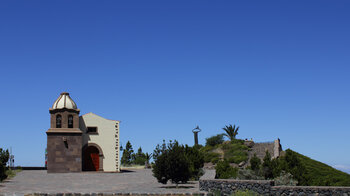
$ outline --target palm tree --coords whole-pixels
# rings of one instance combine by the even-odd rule
[[[238,132],[239,126],[236,127],[234,124],[232,127],[231,123],[229,126],[224,126],[226,127],[222,128],[226,133],[223,135],[227,136],[232,142],[236,137],[237,134],[238,136]]]

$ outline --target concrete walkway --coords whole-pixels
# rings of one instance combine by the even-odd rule
[[[140,169],[136,170],[130,170],[129,172],[117,173],[104,173],[94,172],[72,173],[63,173],[49,174],[44,170],[30,170],[19,172],[15,178],[0,183],[0,195],[11,195],[15,194],[21,195],[33,193],[199,193],[198,181],[190,182],[187,184],[183,184],[179,185],[180,188],[176,189],[173,184],[164,185],[157,182],[156,178],[152,176],[152,171],[149,169]]]

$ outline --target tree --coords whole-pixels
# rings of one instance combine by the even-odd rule
[[[224,142],[224,138],[222,137],[226,134],[217,134],[217,135],[207,138],[206,139],[206,146],[215,146],[219,144],[222,144]]]
[[[298,185],[302,185],[305,186],[309,185],[309,181],[307,175],[308,177],[307,171],[305,167],[298,156],[297,156],[296,152],[293,151],[289,149],[287,149],[285,155],[280,162],[281,162],[280,167],[287,172],[291,173],[296,180],[298,181]]]
[[[9,159],[9,153],[7,149],[6,151],[1,148],[0,149],[0,181],[1,181],[7,178],[7,175],[5,173],[6,169],[6,165]]]
[[[185,154],[189,162],[189,166],[191,178],[198,180],[201,175],[201,169],[204,165],[204,157],[203,153],[199,151],[199,148],[201,148],[197,145],[193,147],[189,147],[187,144],[185,147]]]
[[[129,140],[126,144],[126,146],[124,150],[122,155],[121,162],[124,165],[130,165],[133,161],[133,152],[134,152],[131,144]]]
[[[234,124],[232,127],[231,123],[229,126],[224,126],[226,127],[222,128],[226,133],[223,134],[226,136],[232,141],[236,138],[236,135],[238,135],[239,126],[236,127]]]
[[[146,153],[145,156],[146,160],[145,164],[145,168],[150,168],[151,167],[149,163],[150,159],[151,159],[152,153]]]
[[[163,140],[163,144],[161,145],[157,144],[157,145],[153,153],[153,155],[152,155],[154,160],[155,160],[163,153],[167,150],[167,146],[165,142],[165,140]],[[171,141],[170,142],[171,144]]]
[[[215,168],[216,170],[216,178],[223,179],[235,178],[237,176],[238,168],[234,168],[230,166],[229,162],[226,160],[222,161],[219,161],[216,166]]]
[[[190,167],[190,163],[186,155],[186,151],[184,145],[179,145],[177,141],[173,142],[175,143],[170,142],[167,147],[157,158],[154,165],[153,170],[153,174],[157,179],[161,183],[166,184],[169,180],[174,183],[175,183],[177,187],[179,183],[185,183],[189,180],[191,176]]]
[[[137,150],[139,151],[135,154],[134,153],[134,157],[133,155],[134,159],[133,163],[139,165],[145,165],[146,161],[146,155],[142,152],[142,148],[141,147]]]
[[[264,157],[262,166],[263,168],[263,174],[264,172],[265,179],[272,179],[273,177],[273,169],[272,164],[271,157],[270,153],[266,150],[265,157]]]
[[[261,162],[260,158],[257,157],[255,153],[254,154],[254,155],[250,160],[251,169],[257,172],[260,168]]]

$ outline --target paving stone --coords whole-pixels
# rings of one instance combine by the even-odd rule
[[[70,173],[48,173],[44,170],[25,170],[17,174],[14,178],[1,183],[0,184],[0,195],[23,195],[27,194],[32,195],[39,195],[42,193],[52,194],[57,193],[62,196],[72,192],[72,195],[98,195],[98,193],[106,193],[118,195],[131,195],[128,193],[149,194],[172,194],[177,193],[181,194],[192,193],[200,193],[198,186],[198,181],[188,182],[190,183],[180,186],[188,187],[190,188],[168,188],[168,186],[174,187],[174,184],[169,184],[165,185],[157,182],[150,169],[139,169],[135,170],[130,170],[130,172],[114,173],[92,172]]]

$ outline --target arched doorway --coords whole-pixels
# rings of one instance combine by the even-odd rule
[[[94,144],[91,144],[84,146],[83,151],[83,171],[103,171],[102,166],[103,168],[102,161],[103,156],[101,151],[97,145],[95,146]]]

